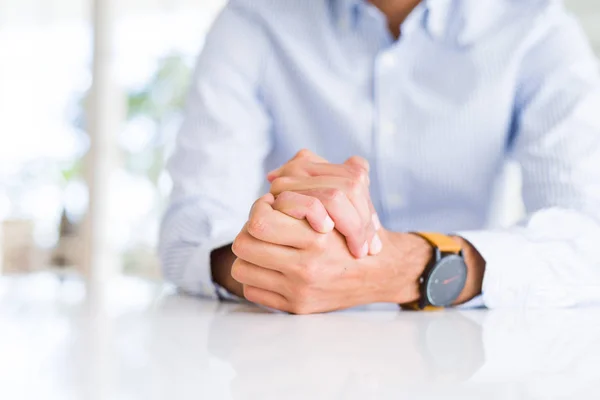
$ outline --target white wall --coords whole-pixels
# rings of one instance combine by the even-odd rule
[[[89,19],[91,0],[0,0],[0,28],[4,25],[24,23],[31,23],[35,24],[62,21],[80,21]],[[227,0],[118,0],[116,10],[119,15],[126,15],[157,10],[164,11],[170,11],[184,9],[214,9],[222,6]]]
[[[600,54],[600,0],[565,0],[567,6],[577,15],[591,39],[597,53]]]

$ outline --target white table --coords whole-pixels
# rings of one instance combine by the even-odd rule
[[[461,399],[600,399],[600,310],[528,311],[484,311],[425,313],[400,312],[385,305],[327,315],[297,316],[270,313],[247,305],[223,304],[179,295],[171,288],[130,278],[120,280],[111,288],[111,301],[104,312],[93,312],[83,304],[83,284],[72,278],[61,284],[53,275],[0,279],[0,399],[145,399],[211,399]]]

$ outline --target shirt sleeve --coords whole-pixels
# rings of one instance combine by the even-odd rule
[[[252,202],[258,198],[265,182],[264,162],[271,149],[270,120],[262,100],[261,83],[269,50],[262,26],[248,8],[241,5],[242,1],[231,1],[217,19],[208,35],[194,73],[184,121],[178,136],[174,152],[167,166],[173,183],[172,195],[161,228],[159,252],[165,278],[186,292],[214,298],[226,296],[225,292],[213,284],[210,268],[210,253],[215,249],[231,243],[246,221]]]
[[[513,139],[511,154],[522,168],[523,182],[523,197],[528,216],[518,225],[505,229],[458,233],[476,247],[486,261],[482,300],[488,308],[526,307],[547,308],[600,304],[600,258],[598,254],[600,235],[600,81],[597,61],[579,25],[557,5],[545,14],[539,23],[545,24],[544,34],[535,39],[523,60],[519,76],[519,87],[516,99]]]

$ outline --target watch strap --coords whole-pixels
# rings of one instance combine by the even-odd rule
[[[462,250],[461,245],[455,240],[451,237],[443,234],[438,233],[422,232],[413,232],[417,235],[424,239],[428,242],[435,248],[439,249],[443,253],[460,254]]]
[[[414,302],[403,304],[400,305],[401,308],[406,311],[426,311],[424,312],[441,311],[446,309],[442,307],[438,307],[430,305],[426,305],[425,307],[421,307],[421,305],[419,301],[414,301]]]

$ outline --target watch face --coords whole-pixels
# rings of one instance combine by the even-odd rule
[[[426,288],[428,301],[434,306],[439,307],[446,307],[451,305],[458,298],[464,287],[466,280],[466,266],[462,257],[455,255],[450,255],[445,257],[434,267],[429,276]]]

